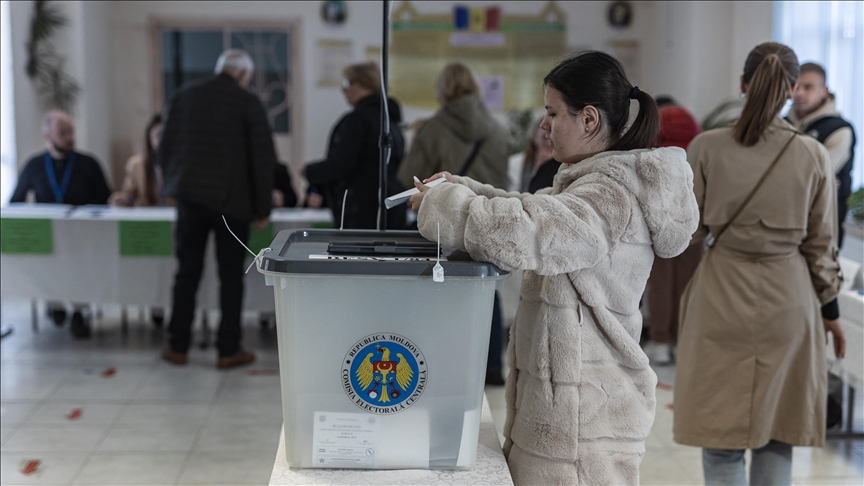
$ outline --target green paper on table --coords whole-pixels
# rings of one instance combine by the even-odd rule
[[[172,222],[164,221],[119,221],[119,253],[121,257],[142,256],[171,256],[173,252]]]
[[[53,254],[53,228],[51,219],[9,218],[2,218],[0,222],[0,252],[12,254]]]

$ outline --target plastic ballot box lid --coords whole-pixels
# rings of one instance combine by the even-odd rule
[[[298,274],[362,275],[431,277],[435,263],[439,261],[435,256],[439,248],[437,243],[427,240],[417,232],[405,231],[322,230],[283,230],[276,235],[270,246],[271,250],[263,253],[260,270],[264,273]],[[510,275],[493,264],[473,261],[467,253],[444,248],[439,260],[446,277],[465,278],[501,278]]]
[[[464,253],[448,251],[439,254],[438,245],[413,232],[298,230],[279,232],[263,255],[258,269],[274,289],[286,459],[290,467],[311,468],[414,469],[469,469],[475,462],[495,287],[508,274],[491,264],[473,261]],[[440,260],[444,279],[432,274]]]

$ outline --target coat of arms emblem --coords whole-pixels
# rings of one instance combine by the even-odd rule
[[[427,370],[425,359],[419,349],[408,339],[398,335],[388,333],[377,335],[367,336],[352,347],[343,363],[342,382],[347,395],[359,407],[373,413],[393,413],[401,411],[415,403],[426,386]]]

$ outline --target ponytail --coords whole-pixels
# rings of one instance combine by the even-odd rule
[[[637,87],[630,91],[635,91],[636,96],[633,98],[639,103],[639,111],[634,121],[626,133],[616,142],[608,150],[618,151],[622,151],[653,147],[657,140],[660,130],[660,123],[659,110],[655,101],[650,95],[640,90]]]
[[[630,83],[620,62],[608,54],[597,51],[586,51],[563,60],[544,78],[544,86],[550,86],[560,92],[571,113],[575,114],[588,105],[594,106],[601,114],[604,128],[611,144],[607,150],[629,150],[653,147],[659,134],[660,124],[659,111],[655,101],[649,94],[641,91]],[[631,127],[624,133],[629,118],[631,98],[639,102],[639,112]]]
[[[788,98],[788,94],[798,77],[799,69],[797,58],[792,50],[786,46],[776,43],[765,43],[758,46],[751,51],[745,63],[743,78],[748,87],[747,92],[747,100],[740,117],[733,127],[733,137],[741,144],[748,147],[755,145],[776,116],[780,113]]]

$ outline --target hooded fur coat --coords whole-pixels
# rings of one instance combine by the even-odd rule
[[[698,224],[698,210],[693,191],[692,171],[681,148],[600,153],[577,164],[562,165],[551,188],[534,195],[507,192],[457,176],[454,183],[436,186],[425,195],[418,213],[418,228],[425,237],[434,239],[440,221],[441,243],[467,251],[476,260],[491,262],[507,270],[526,269],[515,324],[512,328],[508,355],[510,371],[506,386],[505,452],[515,484],[637,484],[644,443],[654,420],[656,377],[639,345],[642,318],[638,307],[655,255],[668,259],[683,252]]]

